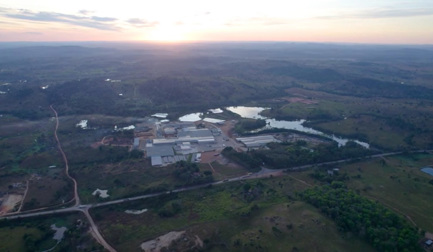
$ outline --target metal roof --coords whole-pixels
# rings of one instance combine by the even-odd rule
[[[170,156],[174,155],[174,151],[171,145],[154,145],[151,147],[146,148],[146,153],[147,157],[162,156],[160,157],[166,156]]]
[[[151,159],[151,165],[154,166],[160,166],[164,163],[162,163],[162,159],[161,156],[152,156]]]
[[[265,145],[268,143],[272,142],[276,142],[279,140],[275,139],[272,135],[259,135],[261,136],[245,137],[241,138],[237,138],[237,140],[241,142],[247,147],[257,147]]]

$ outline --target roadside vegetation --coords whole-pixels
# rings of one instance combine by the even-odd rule
[[[223,151],[222,154],[233,161],[246,166],[253,172],[258,167],[265,166],[269,168],[278,169],[287,168],[311,164],[347,159],[354,159],[370,155],[377,154],[377,151],[367,149],[356,143],[350,141],[340,148],[336,142],[309,146],[306,141],[298,141],[293,143],[288,142],[278,143],[271,143],[267,144],[266,148],[254,149],[247,152],[238,152],[227,146]]]
[[[250,155],[250,154],[242,152],[239,152],[235,150],[231,147],[225,147],[221,153],[223,155],[234,162],[239,164],[245,167],[248,171],[255,172],[259,171],[262,164],[261,160]]]
[[[420,242],[425,231],[431,230],[431,219],[427,214],[431,206],[423,204],[432,197],[428,192],[432,186],[427,174],[423,174],[419,169],[433,160],[431,155],[420,154],[418,155],[388,157],[387,161],[375,160],[345,164],[330,174],[326,171],[334,168],[326,167],[298,172],[288,172],[286,176],[232,183],[184,193],[164,195],[156,199],[150,199],[123,205],[95,209],[93,213],[99,220],[105,234],[117,240],[118,248],[129,249],[145,241],[174,230],[185,230],[192,236],[197,235],[205,242],[205,248],[217,251],[260,251],[267,250],[278,251],[289,248],[301,251],[313,249],[323,244],[325,252],[338,248],[343,250],[360,251],[400,251],[421,251]],[[146,213],[134,216],[123,212],[127,209],[149,209]],[[315,234],[315,242],[306,242],[305,237],[306,233]],[[399,177],[391,175],[398,171],[411,176]],[[117,233],[125,233],[125,238],[115,238]],[[333,236],[332,245],[325,240]],[[411,195],[406,191],[409,187],[413,187]],[[112,219],[117,220],[115,225],[110,225]],[[371,173],[365,169],[376,170]],[[311,208],[308,203],[318,209]],[[366,241],[369,245],[360,241]]]

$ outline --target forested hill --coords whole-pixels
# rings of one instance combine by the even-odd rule
[[[433,90],[431,86],[433,54],[432,47],[382,46],[287,43],[206,43],[174,45],[103,43],[84,44],[79,43],[68,45],[60,44],[34,45],[23,47],[0,44],[0,114],[9,114],[28,119],[33,119],[48,116],[47,107],[51,103],[60,107],[62,112],[70,114],[97,113],[122,115],[147,114],[157,111],[191,111],[226,105],[235,105],[285,96],[287,88],[298,87],[349,96],[370,97],[433,99]]]

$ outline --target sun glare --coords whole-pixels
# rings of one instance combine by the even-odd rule
[[[161,27],[157,27],[152,31],[150,33],[147,37],[147,39],[152,41],[169,42],[178,42],[183,41],[187,39],[182,31],[179,27],[171,26],[159,26]]]

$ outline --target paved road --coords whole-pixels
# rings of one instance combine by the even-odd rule
[[[92,208],[105,206],[119,204],[132,201],[149,198],[160,196],[165,194],[176,193],[204,188],[213,185],[217,185],[237,181],[252,179],[260,177],[264,177],[280,173],[283,169],[275,170],[262,167],[261,171],[249,175],[245,175],[220,181],[193,186],[175,189],[174,190],[148,194],[114,200],[100,203],[78,205],[66,208],[51,210],[40,211],[31,213],[23,213],[0,217],[0,219],[11,219],[31,217],[47,215],[59,213],[75,212],[78,211],[82,212],[87,211]],[[341,160],[319,163],[287,168],[285,170],[297,171],[310,168],[314,166],[329,165],[352,161],[355,159],[345,159]],[[361,159],[378,158],[395,155],[403,154],[405,152],[391,152],[389,153],[378,154],[364,157]],[[409,153],[415,153],[432,152],[433,150],[421,150],[417,151],[412,151]]]

